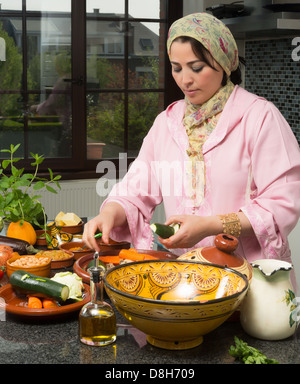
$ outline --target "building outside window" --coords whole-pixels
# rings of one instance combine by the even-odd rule
[[[46,157],[44,167],[68,173],[70,178],[93,172],[100,159],[109,159],[117,161],[120,153],[127,153],[128,158],[135,158],[145,136],[158,113],[166,107],[175,95],[169,72],[165,46],[167,30],[172,21],[182,15],[182,0],[149,0],[145,3],[138,0],[113,0],[109,2],[101,0],[54,0],[50,2],[45,0],[2,0],[0,12],[0,29],[1,47],[0,76],[0,149],[9,148],[11,144],[22,143],[17,156],[24,157],[25,166],[30,163],[31,152],[42,154]]]

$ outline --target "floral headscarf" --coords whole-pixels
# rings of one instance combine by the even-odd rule
[[[228,77],[226,85],[220,88],[211,98],[201,105],[194,105],[185,97],[186,107],[183,123],[187,133],[189,141],[189,148],[186,150],[190,160],[186,166],[186,170],[188,181],[188,193],[193,202],[194,206],[200,206],[204,200],[205,195],[206,175],[205,164],[202,151],[203,146],[208,137],[217,125],[219,115],[223,109],[234,88],[233,83],[229,80],[230,73],[238,68],[239,63],[237,46],[235,40],[226,25],[212,15],[205,13],[196,13],[184,17],[174,22],[170,28],[167,42],[167,46],[169,57],[172,42],[178,37],[185,36],[194,38],[202,44],[209,52],[213,58],[224,70]]]
[[[171,43],[178,37],[183,36],[191,37],[197,40],[210,52],[211,56],[215,59],[228,75],[233,71],[237,69],[239,62],[236,42],[227,26],[222,22],[213,16],[207,13],[194,13],[177,20],[170,27],[168,36],[167,45],[168,54],[170,54]]]

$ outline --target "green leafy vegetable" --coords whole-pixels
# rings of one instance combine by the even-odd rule
[[[82,294],[83,286],[82,280],[77,274],[69,272],[58,272],[50,279],[52,280],[67,286],[69,287],[69,299],[73,299],[74,300],[79,301],[83,300]]]
[[[234,339],[235,343],[236,344],[231,346],[228,353],[236,359],[246,364],[279,364],[277,360],[268,358],[265,355],[255,348],[250,346],[245,342],[235,336]]]

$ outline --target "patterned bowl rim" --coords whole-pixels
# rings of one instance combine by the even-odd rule
[[[110,290],[122,296],[139,301],[144,302],[161,305],[169,305],[180,306],[184,305],[193,306],[197,305],[203,306],[226,301],[235,298],[239,296],[244,292],[248,290],[249,286],[249,281],[247,277],[243,274],[231,268],[216,264],[207,262],[192,261],[186,260],[177,260],[161,259],[153,261],[149,260],[145,260],[118,265],[106,271],[104,278],[104,285]],[[166,263],[170,263],[191,264],[204,265],[216,267],[230,272],[238,276],[244,280],[245,284],[244,288],[240,291],[225,297],[204,301],[195,300],[189,301],[183,301],[161,300],[152,299],[138,296],[127,293],[120,290],[112,286],[107,280],[108,275],[114,271],[134,264],[135,265],[157,263]]]

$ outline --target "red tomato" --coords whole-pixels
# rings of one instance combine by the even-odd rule
[[[0,280],[3,276],[5,271],[5,267],[3,266],[1,266],[0,269]]]

